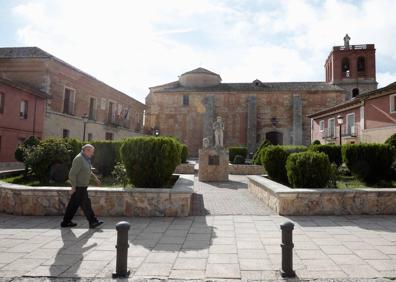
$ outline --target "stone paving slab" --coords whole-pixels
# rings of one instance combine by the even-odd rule
[[[240,175],[229,175],[229,182],[202,182],[198,180],[198,176],[194,178],[194,191],[192,205],[192,215],[271,215],[275,213],[247,190],[247,177]]]
[[[88,280],[105,279],[110,280],[111,274],[115,269],[116,221],[127,220],[132,224],[129,236],[130,246],[128,254],[128,266],[132,273],[130,279],[135,282],[144,279],[163,279],[160,281],[195,280],[200,281],[207,280],[214,281],[227,279],[249,281],[280,281],[279,270],[281,263],[280,232],[279,225],[288,219],[295,223],[294,236],[294,265],[299,281],[329,279],[333,281],[359,281],[363,279],[388,278],[396,278],[396,216],[371,216],[283,217],[276,215],[267,216],[251,215],[222,215],[194,216],[183,218],[104,218],[104,227],[98,230],[89,230],[85,218],[77,217],[78,228],[69,229],[59,229],[60,217],[30,217],[6,215],[0,215],[0,277],[5,281],[21,281],[31,279],[31,281],[46,281],[44,277],[71,279],[83,278]]]

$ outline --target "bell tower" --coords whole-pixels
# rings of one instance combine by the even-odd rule
[[[375,58],[375,48],[374,44],[370,44],[350,45],[350,37],[347,33],[344,39],[344,46],[334,46],[327,59],[325,65],[326,82],[336,85],[346,90],[346,100],[349,100],[365,92],[377,89]]]

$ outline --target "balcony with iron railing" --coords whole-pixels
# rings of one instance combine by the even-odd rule
[[[104,122],[107,126],[117,127],[121,127],[129,129],[130,127],[130,120],[128,119],[123,118],[113,114],[108,114]]]

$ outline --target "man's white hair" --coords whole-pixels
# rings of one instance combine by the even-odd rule
[[[89,148],[94,149],[94,146],[90,144],[86,144],[82,146],[82,151],[84,151],[84,150]]]

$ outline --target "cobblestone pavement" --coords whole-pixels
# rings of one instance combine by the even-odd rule
[[[228,182],[219,182],[207,183],[198,181],[198,177],[195,177],[194,184],[194,191],[192,209],[192,215],[269,215],[275,213],[247,190],[247,176],[229,175],[230,181]]]
[[[131,278],[135,280],[150,278],[184,280],[190,279],[201,280],[231,279],[254,280],[275,280],[280,279],[278,271],[280,267],[280,236],[279,225],[286,220],[291,220],[295,223],[294,238],[294,265],[299,281],[306,279],[333,279],[353,281],[370,278],[396,277],[396,218],[392,216],[377,216],[299,217],[287,218],[275,215],[266,216],[234,215],[226,216],[217,215],[213,216],[196,216],[184,218],[126,218],[132,225],[129,235],[130,245],[128,256],[128,266],[131,270]],[[43,277],[102,279],[110,279],[111,274],[115,269],[115,251],[116,233],[114,229],[115,223],[125,218],[104,218],[105,224],[101,230],[89,230],[84,218],[76,218],[79,228],[67,229],[59,229],[60,217],[32,217],[0,215],[0,276],[6,281],[14,277],[21,279],[36,278],[44,281]]]

